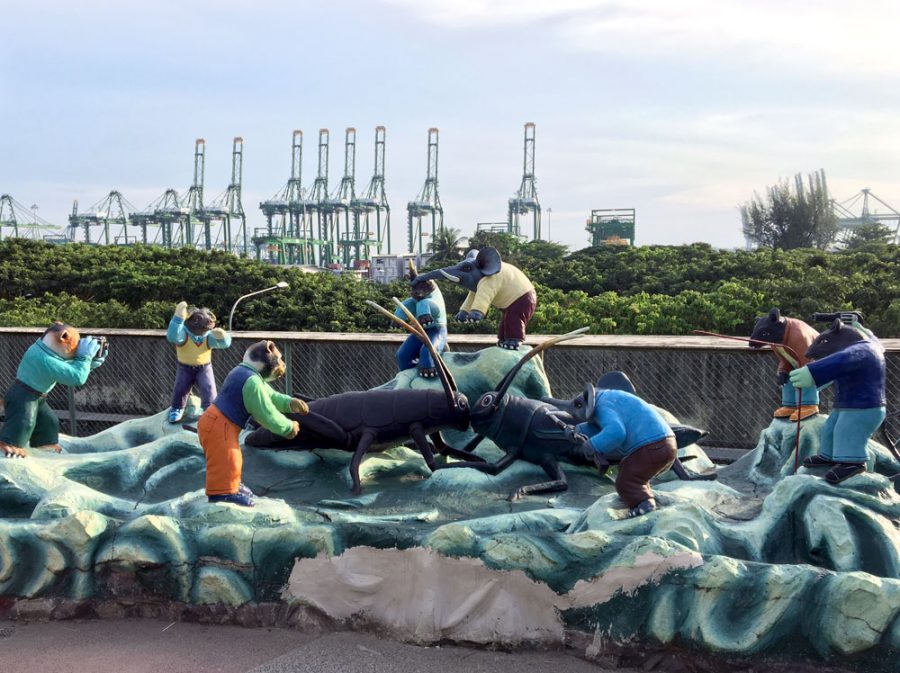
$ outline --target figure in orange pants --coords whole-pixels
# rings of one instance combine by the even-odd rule
[[[209,502],[224,502],[253,507],[253,493],[241,483],[242,465],[242,451],[238,440],[240,432],[251,417],[262,426],[274,433],[290,439],[299,433],[299,423],[288,418],[283,414],[290,412],[308,414],[308,407],[304,401],[277,392],[267,383],[285,374],[285,365],[280,352],[272,341],[263,340],[254,344],[246,350],[242,363],[233,369],[226,378],[221,391],[198,422],[199,437],[206,461],[206,492]]]

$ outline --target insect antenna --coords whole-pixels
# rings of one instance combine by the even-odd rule
[[[447,396],[448,402],[453,409],[457,408],[454,393],[458,390],[454,379],[428,337],[423,327],[398,299],[393,298],[397,303],[411,319],[411,323],[406,322],[372,300],[365,300],[367,304],[379,311],[399,326],[418,337],[429,349],[436,363],[440,380]]]
[[[512,383],[515,377],[527,361],[556,344],[581,337],[588,331],[589,327],[583,327],[561,335],[546,340],[539,345],[533,348],[523,357],[513,367],[504,377],[497,386],[494,391],[498,393],[496,397],[497,403],[505,395]]]
[[[417,333],[420,338],[428,349],[437,367],[438,373],[450,403],[451,407],[456,408],[455,397],[454,393],[458,393],[458,387],[452,374],[433,344],[422,326],[417,319],[407,307],[397,298],[393,296],[392,301],[406,314],[409,320],[417,329]]]

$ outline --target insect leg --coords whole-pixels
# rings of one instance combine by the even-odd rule
[[[359,473],[359,468],[362,460],[367,450],[376,438],[376,434],[374,430],[367,430],[362,435],[350,463],[349,469],[351,478],[353,483],[352,491],[353,495],[360,495],[362,491]]]
[[[542,461],[540,465],[552,479],[551,481],[541,482],[520,487],[509,496],[509,500],[518,500],[525,496],[534,494],[564,491],[568,489],[567,477],[556,459],[550,456],[546,456]]]
[[[519,456],[522,450],[518,448],[514,448],[503,456],[495,463],[491,463],[483,461],[472,461],[470,455],[468,460],[438,465],[436,469],[459,468],[465,467],[472,468],[484,473],[494,476],[506,470]]]

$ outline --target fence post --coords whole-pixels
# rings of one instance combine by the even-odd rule
[[[286,368],[285,381],[285,394],[292,396],[292,365],[291,346],[291,342],[286,340],[284,343],[284,347],[283,354]]]
[[[69,417],[69,429],[71,437],[77,436],[77,423],[75,401],[74,386],[67,386],[67,393]]]

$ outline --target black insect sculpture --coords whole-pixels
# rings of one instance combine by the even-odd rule
[[[584,328],[550,339],[529,351],[501,381],[494,390],[481,396],[471,409],[470,422],[477,435],[462,450],[471,453],[486,436],[505,453],[495,464],[476,460],[462,461],[438,465],[437,469],[469,467],[495,476],[506,469],[518,458],[542,467],[551,480],[519,487],[508,497],[512,501],[528,495],[568,490],[568,482],[560,462],[595,468],[594,462],[584,456],[581,447],[585,437],[574,431],[575,418],[550,403],[506,394],[519,370],[531,358],[554,344],[580,336],[588,328]],[[689,426],[674,426],[678,447],[688,446],[707,433]],[[715,479],[714,475],[690,475],[677,458],[672,468],[682,480]]]
[[[359,466],[366,453],[383,451],[411,438],[431,470],[436,469],[434,453],[472,460],[473,456],[448,446],[440,435],[442,429],[466,430],[469,426],[469,406],[466,396],[459,391],[455,381],[415,318],[409,313],[410,325],[401,320],[396,321],[421,338],[430,348],[444,390],[373,390],[342,393],[322,398],[308,400],[309,413],[305,415],[287,414],[291,418],[300,421],[301,431],[295,438],[289,440],[278,436],[263,428],[256,429],[245,440],[246,445],[273,449],[304,450],[331,448],[354,453],[349,468],[354,496],[361,493]],[[377,307],[393,318],[391,313]]]

